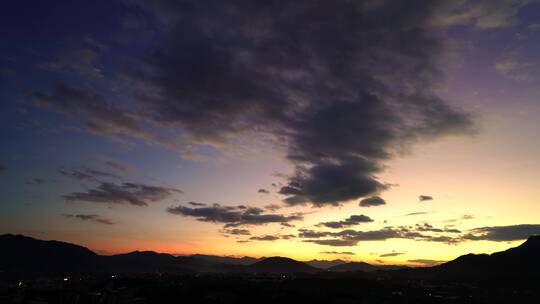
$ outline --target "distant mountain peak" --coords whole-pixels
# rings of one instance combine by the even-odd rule
[[[253,264],[249,266],[249,270],[259,272],[289,273],[298,273],[305,272],[307,273],[312,272],[316,272],[318,269],[307,264],[290,258],[276,256],[272,257],[266,258]]]

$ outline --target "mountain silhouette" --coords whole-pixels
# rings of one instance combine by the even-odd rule
[[[350,263],[346,263],[334,266],[327,269],[328,271],[337,272],[348,272],[363,271],[365,272],[378,270],[380,269],[376,266],[363,262],[348,262]]]
[[[469,254],[461,256],[456,259],[440,265],[431,268],[438,274],[456,276],[464,275],[480,277],[499,276],[522,276],[540,272],[540,235],[529,237],[524,243],[516,247],[501,252],[497,252],[490,255],[486,254]]]
[[[315,260],[306,261],[305,263],[313,267],[323,269],[327,269],[334,266],[340,265],[345,263],[347,262],[340,259],[332,260],[321,260],[313,259]]]
[[[263,258],[254,258],[246,256],[238,258],[235,257],[225,256],[206,255],[200,254],[195,254],[188,256],[198,259],[206,261],[211,263],[220,264],[243,265],[249,265],[262,260]]]
[[[248,266],[247,270],[251,272],[278,273],[312,273],[320,271],[320,270],[305,263],[297,261],[293,259],[282,257],[270,257],[263,260]]]
[[[73,271],[86,271],[91,269],[97,265],[99,256],[87,248],[78,245],[57,241],[48,241],[40,240],[20,235],[5,234],[0,236],[0,269],[8,271],[20,271],[30,273]]]
[[[98,255],[87,248],[81,246],[59,241],[46,241],[20,235],[5,234],[0,236],[0,272],[30,275],[49,273],[80,272],[160,272],[183,273],[217,272],[288,273],[315,273],[323,271],[306,263],[283,257],[273,257],[260,259],[207,256],[203,255],[177,256],[149,251],[135,251],[130,253],[107,256]],[[373,265],[362,262],[353,262],[340,264],[327,268],[331,272],[371,272],[380,270],[390,276],[426,276],[488,278],[492,277],[531,278],[540,272],[540,236],[532,236],[520,246],[491,254],[467,254],[441,265],[425,268],[392,270],[399,266]]]

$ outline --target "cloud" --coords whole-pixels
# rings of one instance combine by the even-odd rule
[[[434,199],[433,198],[432,196],[424,195],[420,195],[418,198],[420,202],[430,201]]]
[[[362,241],[382,241],[390,239],[407,239],[419,241],[439,242],[449,244],[455,244],[464,240],[459,236],[454,236],[453,232],[446,230],[439,230],[435,228],[431,229],[417,226],[415,227],[402,227],[386,227],[378,230],[366,231],[362,231],[347,229],[338,232],[324,231],[316,231],[305,229],[300,229],[298,235],[300,238],[309,239],[304,241],[322,245],[337,246],[353,246]],[[428,232],[441,232],[434,235],[422,233],[422,229]],[[450,233],[450,235],[440,234],[442,233]]]
[[[355,253],[348,251],[323,251],[319,253],[324,254],[341,255],[356,255]]]
[[[400,252],[390,252],[392,253],[387,253],[379,255],[379,257],[393,257],[405,254],[406,253]]]
[[[374,220],[367,216],[363,215],[351,215],[350,217],[342,221],[321,222],[316,226],[322,226],[330,228],[343,228],[352,226],[357,225],[361,223],[365,223],[374,222],[372,221]]]
[[[368,207],[384,205],[386,204],[386,201],[380,197],[378,196],[373,196],[368,198],[360,200],[359,205],[359,206],[364,207]]]
[[[220,231],[225,234],[236,235],[251,235],[250,231],[246,229],[240,229],[237,228],[233,229],[224,229]]]
[[[49,109],[63,114],[84,120],[84,128],[91,133],[107,136],[121,141],[120,135],[129,135],[141,137],[147,137],[147,132],[141,128],[137,119],[126,110],[119,107],[113,103],[108,102],[105,98],[96,93],[89,92],[73,87],[62,82],[59,82],[55,84],[51,93],[36,92],[32,93],[33,100],[36,105],[40,107]]]
[[[268,190],[264,189],[260,189],[256,192],[264,194],[269,194],[270,192]]]
[[[250,240],[267,241],[274,241],[280,239],[280,237],[272,235],[266,235],[264,236],[256,236],[250,237]]]
[[[100,203],[111,204],[128,204],[136,206],[146,206],[150,203],[163,200],[181,192],[180,190],[172,188],[132,183],[124,183],[120,184],[105,182],[100,182],[97,188],[89,190],[85,192],[74,192],[68,195],[62,196],[65,200],[70,202],[75,201]]]
[[[5,165],[1,164],[0,165],[0,172],[6,171],[8,169]]]
[[[357,241],[352,240],[332,239],[327,239],[321,240],[318,239],[314,240],[304,240],[304,242],[308,242],[313,243],[320,245],[333,246],[339,247],[344,246],[355,246],[357,243]]]
[[[461,25],[470,24],[482,29],[490,29],[511,26],[518,23],[518,14],[521,9],[528,4],[534,2],[534,0],[452,0],[450,1],[438,1],[442,4],[436,10],[434,15],[433,22],[435,25],[442,26]]]
[[[540,225],[536,224],[519,224],[521,225],[500,226],[482,227],[473,229],[469,231],[469,233],[462,237],[468,240],[474,240],[503,241],[514,241],[527,239],[529,237],[535,235],[540,235]]]
[[[281,206],[280,206],[276,204],[270,204],[265,206],[264,207],[264,208],[270,211],[274,211],[273,212],[277,210],[281,209]]]
[[[426,259],[412,259],[407,261],[416,264],[420,264],[424,266],[434,266],[442,263],[447,261],[434,260]]]
[[[115,223],[107,219],[105,219],[98,215],[94,214],[75,214],[77,215],[71,214],[62,214],[63,217],[69,218],[80,219],[78,220],[93,222],[101,224],[112,225]]]
[[[41,185],[47,183],[52,183],[56,182],[56,181],[52,179],[37,178],[33,178],[25,182],[29,185]]]
[[[300,214],[293,214],[287,215],[266,213],[260,208],[240,206],[222,206],[218,204],[211,205],[213,206],[195,208],[191,208],[183,206],[169,207],[167,210],[168,213],[178,215],[197,218],[198,221],[217,223],[224,223],[226,227],[235,227],[245,225],[261,225],[271,223],[286,223],[292,221],[302,220],[303,216]]]
[[[102,70],[98,63],[98,53],[90,48],[75,48],[63,52],[54,60],[39,65],[39,67],[52,71],[59,72],[74,72],[84,77],[100,79],[104,77]]]
[[[122,172],[128,172],[132,170],[133,168],[130,166],[114,161],[110,160],[105,160],[107,161],[103,161],[103,164],[109,167]]]
[[[280,191],[288,205],[309,204],[319,207],[338,204],[377,194],[389,187],[378,179],[385,162],[413,143],[447,135],[469,133],[473,127],[469,115],[451,107],[434,93],[440,74],[438,63],[445,50],[441,35],[431,26],[435,10],[442,5],[437,1],[413,3],[386,1],[371,5],[356,1],[314,1],[283,2],[269,2],[261,9],[259,5],[243,1],[213,2],[190,1],[179,3],[160,1],[135,1],[145,10],[153,14],[161,25],[163,38],[147,51],[148,56],[124,71],[122,77],[132,85],[134,99],[148,111],[144,117],[158,125],[177,126],[182,129],[183,139],[193,146],[206,145],[220,150],[231,146],[239,149],[245,141],[255,145],[263,138],[283,149],[296,170]]]
[[[524,82],[534,80],[534,74],[538,69],[536,63],[523,60],[517,53],[511,53],[497,60],[495,64],[495,69],[503,76],[507,78],[515,81]]]
[[[193,202],[188,202],[189,205],[198,207],[205,206],[207,205],[205,203]]]
[[[429,212],[412,212],[414,213],[409,213],[404,216],[410,216],[423,215],[431,213]]]

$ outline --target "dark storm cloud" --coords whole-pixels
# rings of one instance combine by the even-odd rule
[[[355,253],[347,251],[323,251],[319,253],[323,254],[327,254],[344,255],[356,255]]]
[[[109,225],[113,225],[115,223],[107,219],[105,219],[98,215],[94,214],[75,214],[77,215],[69,214],[63,214],[61,215],[67,218],[72,218],[79,219],[79,220],[92,222]]]
[[[530,236],[536,235],[540,235],[540,225],[536,224],[522,224],[520,225],[502,226],[482,227],[473,229],[467,234],[462,238],[469,240],[478,240],[501,241],[514,241],[526,239]]]
[[[287,156],[297,169],[281,191],[287,204],[337,205],[346,201],[376,194],[388,188],[376,177],[384,168],[383,163],[411,143],[450,134],[464,133],[471,130],[471,121],[467,115],[450,107],[432,92],[440,76],[437,64],[444,51],[440,35],[433,28],[434,14],[443,10],[440,1],[417,1],[413,3],[396,1],[373,2],[363,1],[271,1],[263,2],[239,1],[211,2],[192,1],[172,2],[168,1],[136,2],[156,15],[163,27],[163,38],[139,64],[132,65],[123,77],[131,82],[135,98],[149,111],[145,117],[159,124],[181,126],[191,143],[220,147],[243,136],[273,138],[275,143],[287,148]],[[111,127],[140,131],[127,118]]]
[[[386,201],[380,197],[378,196],[374,196],[364,199],[360,200],[359,205],[359,206],[364,207],[368,207],[384,205],[386,204]]]
[[[253,207],[237,206],[224,206],[217,204],[211,206],[196,208],[191,208],[183,206],[169,207],[166,212],[173,214],[197,218],[197,220],[205,222],[224,223],[226,228],[244,225],[261,225],[271,223],[286,223],[292,221],[302,220],[303,216],[300,214],[292,214],[288,215],[265,213],[263,209]]]
[[[432,196],[424,195],[420,195],[418,198],[420,202],[429,201],[433,200],[433,197]]]
[[[182,193],[178,189],[156,186],[132,183],[124,183],[120,184],[105,182],[101,182],[96,188],[83,192],[74,192],[68,195],[62,196],[65,200],[70,202],[75,201],[111,204],[129,204],[137,206],[146,206],[150,203],[160,201],[170,197],[178,193]]]
[[[260,189],[259,188],[258,193],[267,194],[271,193],[267,190],[265,189]]]
[[[322,226],[330,228],[343,228],[352,226],[357,225],[362,223],[366,223],[373,222],[373,221],[374,220],[367,216],[363,215],[351,215],[350,217],[346,219],[341,221],[337,221],[323,222],[318,224],[317,226]]]
[[[0,165],[0,172],[6,171],[7,169],[7,167],[5,165],[1,164]]]
[[[390,252],[392,253],[387,253],[379,255],[379,257],[393,257],[405,254],[406,253],[400,252]]]

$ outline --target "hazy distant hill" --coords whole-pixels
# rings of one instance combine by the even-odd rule
[[[258,262],[248,266],[247,270],[251,272],[278,273],[313,273],[321,270],[304,263],[289,258],[279,257],[270,257]]]
[[[327,269],[334,266],[340,265],[345,263],[347,262],[340,259],[332,260],[318,260],[314,259],[316,260],[312,260],[305,262],[305,263],[313,267],[323,269]]]
[[[373,265],[363,262],[350,262],[348,263],[342,264],[331,267],[327,269],[328,271],[337,272],[343,272],[362,271],[372,271],[379,270],[379,268]]]
[[[188,256],[213,263],[229,264],[234,265],[249,265],[262,260],[263,258],[254,258],[245,256],[240,258],[224,256],[207,255],[199,254],[196,254]]]

